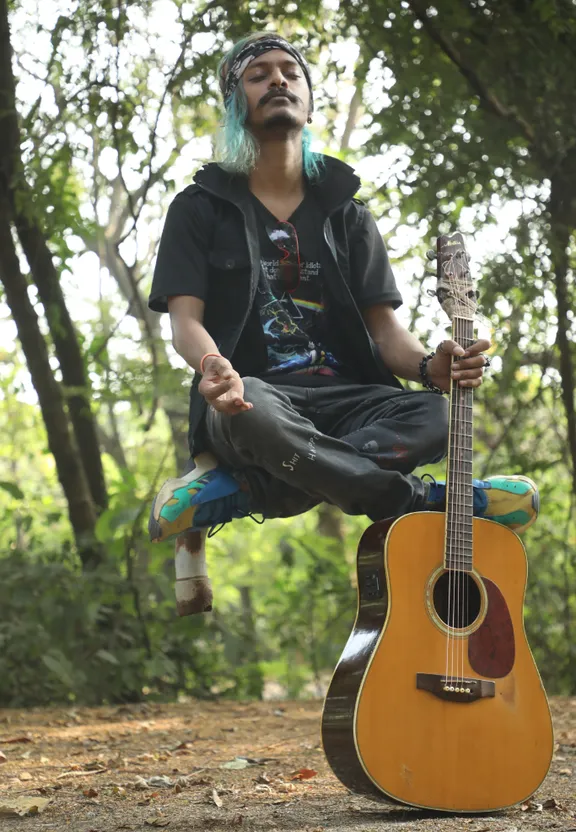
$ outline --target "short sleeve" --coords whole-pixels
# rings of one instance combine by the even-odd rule
[[[161,237],[148,305],[155,312],[168,312],[167,298],[174,295],[190,295],[205,301],[207,290],[209,243],[214,225],[214,209],[207,195],[194,189],[191,193],[183,192],[177,195],[169,207]]]
[[[373,217],[364,206],[353,203],[357,213],[349,239],[352,292],[361,311],[380,303],[388,303],[396,310],[402,303],[402,297],[397,287],[385,245]]]

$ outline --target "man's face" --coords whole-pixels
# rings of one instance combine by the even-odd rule
[[[248,126],[258,131],[267,128],[302,129],[306,123],[309,113],[310,94],[307,82],[301,67],[295,59],[284,51],[279,49],[269,51],[251,62],[241,78],[248,101]]]

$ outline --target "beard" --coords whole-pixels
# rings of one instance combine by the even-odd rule
[[[279,112],[270,114],[263,122],[261,127],[266,130],[286,130],[290,132],[294,130],[300,129],[299,121],[295,114],[286,110],[284,110]]]

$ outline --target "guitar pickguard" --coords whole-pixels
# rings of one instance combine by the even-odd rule
[[[501,678],[508,675],[513,670],[515,655],[515,641],[512,621],[506,600],[496,584],[484,577],[483,581],[488,597],[488,606],[485,618],[480,627],[470,635],[468,645],[468,659],[473,670],[480,675],[495,678]]]

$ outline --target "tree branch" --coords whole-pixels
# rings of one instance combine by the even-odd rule
[[[528,122],[513,109],[505,106],[491,90],[483,83],[475,69],[464,58],[444,34],[434,26],[426,11],[428,6],[417,0],[408,0],[408,4],[417,19],[421,22],[424,29],[432,40],[437,44],[444,53],[459,70],[479,98],[485,109],[502,118],[513,121],[521,130],[525,138],[533,145],[535,137],[534,130]]]

